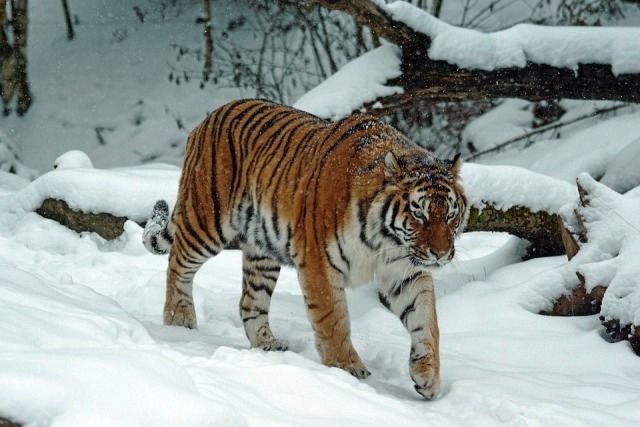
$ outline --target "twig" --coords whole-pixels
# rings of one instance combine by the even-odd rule
[[[565,126],[584,120],[631,106],[628,104],[623,104],[597,110],[591,113],[580,116],[568,121],[558,122],[543,126],[522,135],[510,139],[498,144],[493,147],[473,154],[465,159],[467,160],[472,160],[489,153],[497,151],[505,147],[526,139],[534,135]]]

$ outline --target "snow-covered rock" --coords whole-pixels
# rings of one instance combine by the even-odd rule
[[[82,168],[89,169],[93,168],[93,164],[91,160],[87,154],[82,151],[78,150],[71,150],[59,156],[54,162],[53,168],[58,170],[67,169],[75,169]]]

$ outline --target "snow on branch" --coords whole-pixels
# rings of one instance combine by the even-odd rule
[[[570,262],[534,281],[532,288],[537,296],[529,300],[534,310],[561,315],[579,315],[599,313],[613,340],[630,339],[635,351],[640,355],[640,265],[638,261],[640,254],[640,198],[621,194],[596,181],[587,174],[581,174],[577,180],[579,198],[560,209],[563,226],[563,236]]]
[[[418,102],[432,102],[488,99],[504,97],[521,98],[535,101],[562,98],[615,100],[640,103],[640,28],[608,27],[550,27],[522,24],[494,33],[483,33],[450,25],[406,2],[397,2],[387,5],[380,1],[358,0],[343,1],[315,0],[321,6],[349,13],[359,23],[367,26],[376,34],[399,46],[396,58],[389,57],[378,62],[379,67],[396,70],[399,76],[370,87],[359,97],[363,102],[352,110],[367,108],[371,114],[380,116],[409,107]],[[357,59],[339,71],[334,77],[338,80],[365,73],[368,62]],[[316,112],[337,112],[338,98],[334,101],[325,96],[323,106],[315,105]],[[327,81],[314,89],[314,93],[329,92],[336,88]],[[400,87],[391,96],[389,90]],[[335,114],[329,113],[325,118],[334,118]]]
[[[554,67],[570,69],[577,72],[579,64],[597,64],[610,65],[614,75],[636,73],[640,72],[640,28],[626,27],[569,27],[520,24],[504,30],[492,33],[484,33],[474,30],[452,26],[434,17],[425,11],[406,2],[397,1],[384,8],[394,20],[404,23],[415,30],[428,36],[431,41],[428,55],[431,60],[441,60],[465,69],[477,69],[490,71],[501,68],[525,68],[529,63],[544,64]]]

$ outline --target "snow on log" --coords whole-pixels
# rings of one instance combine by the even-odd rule
[[[367,26],[375,33],[400,47],[397,58],[378,64],[384,68],[391,68],[399,61],[400,76],[387,80],[386,85],[376,84],[358,97],[364,101],[351,111],[368,108],[369,113],[380,116],[412,106],[416,101],[433,102],[488,99],[506,97],[527,99],[535,101],[561,98],[617,100],[640,103],[640,29],[619,27],[550,27],[521,24],[505,30],[488,34],[449,25],[407,2],[397,2],[387,5],[382,1],[356,0],[343,1],[327,0],[314,0],[318,5],[350,14],[359,24]],[[345,74],[356,75],[367,72],[364,61],[339,70],[336,75]],[[335,112],[342,108],[327,96],[322,107],[315,105],[316,109]],[[313,91],[324,92],[324,82]],[[398,87],[403,89],[390,95],[389,91]],[[334,114],[320,114],[326,118],[333,118]]]
[[[528,257],[538,257],[565,254],[561,236],[558,232],[558,218],[556,214],[561,207],[575,198],[577,194],[575,188],[568,183],[518,167],[508,166],[488,166],[470,163],[465,163],[462,170],[463,182],[471,209],[466,231],[497,231],[506,232],[531,241]]]
[[[92,231],[109,240],[117,238],[124,231],[124,223],[128,219],[141,224],[145,222],[156,200],[165,199],[172,206],[175,202],[179,172],[177,168],[149,165],[144,167],[103,170],[85,168],[57,169],[48,173],[11,195],[0,199],[0,205],[12,210],[34,211],[45,217],[52,219],[78,232]],[[486,166],[468,163],[463,166],[462,175],[471,209],[467,231],[497,231],[506,232],[531,241],[528,257],[563,254],[562,240],[557,231],[557,212],[559,207],[567,203],[576,196],[575,188],[568,183],[516,167],[506,166]]]
[[[6,196],[0,197],[0,210],[17,214],[34,211],[45,217],[56,221],[77,232],[95,232],[107,240],[112,240],[120,236],[124,230],[124,224],[127,219],[142,224],[146,221],[156,200],[165,198],[172,207],[175,202],[180,170],[174,166],[164,165],[153,165],[105,170],[89,168],[85,160],[81,162],[66,162],[66,167],[60,167],[41,176],[29,184]],[[74,168],[74,164],[84,166]]]
[[[599,313],[611,340],[629,339],[636,353],[640,354],[640,265],[637,261],[640,255],[640,198],[619,194],[585,174],[581,174],[577,180],[579,195],[577,199],[560,210],[566,243],[571,247],[567,252],[574,253],[567,264],[537,280],[535,285],[539,291],[539,295],[547,298],[545,314],[561,315],[586,315]]]

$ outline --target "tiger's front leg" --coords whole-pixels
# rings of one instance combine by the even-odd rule
[[[325,271],[306,268],[299,270],[299,278],[305,300],[308,315],[315,333],[316,345],[324,364],[331,367],[338,367],[361,379],[368,377],[370,373],[362,362],[351,341],[350,334],[350,326],[343,278],[338,275],[330,275]]]
[[[410,374],[415,384],[416,391],[427,399],[432,399],[437,395],[440,386],[439,357],[439,331],[436,312],[434,286],[431,275],[426,272],[421,272],[400,281],[393,281],[382,285],[379,296],[382,303],[398,316],[409,333],[411,338],[410,367]]]

